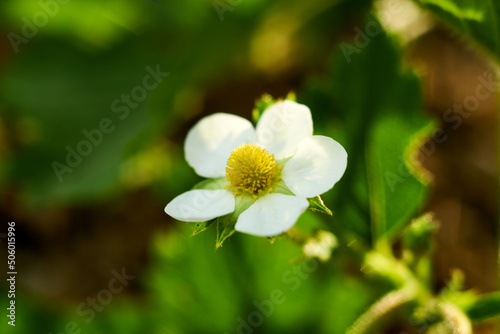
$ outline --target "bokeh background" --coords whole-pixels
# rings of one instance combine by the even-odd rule
[[[400,231],[412,218],[431,210],[440,226],[433,238],[431,286],[437,291],[449,282],[452,268],[463,270],[466,288],[482,293],[498,289],[498,105],[496,89],[467,116],[451,122],[445,117],[446,111],[475,93],[485,71],[495,81],[496,64],[455,31],[412,3],[403,1],[334,0],[150,1],[48,1],[11,0],[0,2],[0,126],[0,224],[16,221],[17,263],[16,328],[1,323],[3,333],[265,333],[344,333],[372,303],[389,290],[391,284],[364,271],[360,255],[373,247],[380,235],[391,237],[397,254]],[[193,225],[173,220],[162,211],[170,200],[201,180],[183,159],[183,141],[188,130],[202,117],[220,111],[250,118],[256,101],[265,93],[281,99],[291,92],[312,110],[316,133],[337,139],[349,153],[348,169],[342,180],[322,198],[334,213],[332,217],[307,211],[296,226],[308,234],[320,229],[333,233],[339,242],[329,261],[302,262],[304,249],[292,240],[280,236],[274,241],[236,233],[215,251],[215,229],[191,237]],[[104,118],[115,126],[89,153],[58,177],[53,162],[67,164],[68,146],[75,151],[87,132],[98,128]],[[393,314],[379,330],[384,333],[424,333],[429,325],[402,314]],[[250,329],[241,327],[279,289],[283,300]],[[134,276],[119,293],[106,294],[114,271]],[[153,89],[144,89],[144,78],[152,71],[163,72]],[[476,329],[477,333],[495,333],[492,323]],[[7,259],[6,238],[1,234],[1,257]],[[83,312],[92,308],[92,299],[97,299],[94,318]],[[0,293],[0,304],[7,305],[7,295]],[[3,292],[8,287],[4,278],[0,284]],[[383,223],[375,216],[384,211]]]

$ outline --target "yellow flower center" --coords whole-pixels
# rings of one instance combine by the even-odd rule
[[[251,194],[255,199],[262,191],[272,191],[272,186],[280,177],[280,171],[282,166],[277,166],[274,156],[264,149],[254,144],[243,144],[232,151],[227,163],[226,170],[226,178],[230,183],[233,194],[239,194],[246,192]]]

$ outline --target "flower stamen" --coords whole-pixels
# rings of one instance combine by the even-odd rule
[[[277,165],[274,156],[266,150],[255,144],[243,144],[232,151],[226,166],[226,178],[231,184],[230,188],[234,194],[239,194],[246,192],[250,194],[255,198],[264,191],[272,191],[272,186],[280,177],[281,166]]]

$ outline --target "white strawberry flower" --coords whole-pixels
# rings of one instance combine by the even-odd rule
[[[259,236],[272,236],[280,234],[293,226],[299,217],[309,206],[308,198],[313,198],[331,189],[342,176],[347,166],[347,153],[339,143],[329,137],[313,135],[313,124],[310,109],[289,99],[274,103],[264,111],[255,129],[250,121],[235,115],[218,113],[202,118],[188,133],[184,147],[186,160],[194,169],[198,175],[215,180],[208,189],[196,189],[183,193],[172,200],[165,208],[165,212],[176,219],[189,222],[201,222],[232,213],[236,219],[235,230],[241,232]]]

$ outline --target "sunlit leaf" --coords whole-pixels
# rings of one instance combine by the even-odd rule
[[[497,1],[483,1],[465,0],[461,1],[455,0],[414,0],[440,18],[463,36],[472,40],[489,52],[491,56],[495,57],[497,61],[500,60],[500,3]]]

